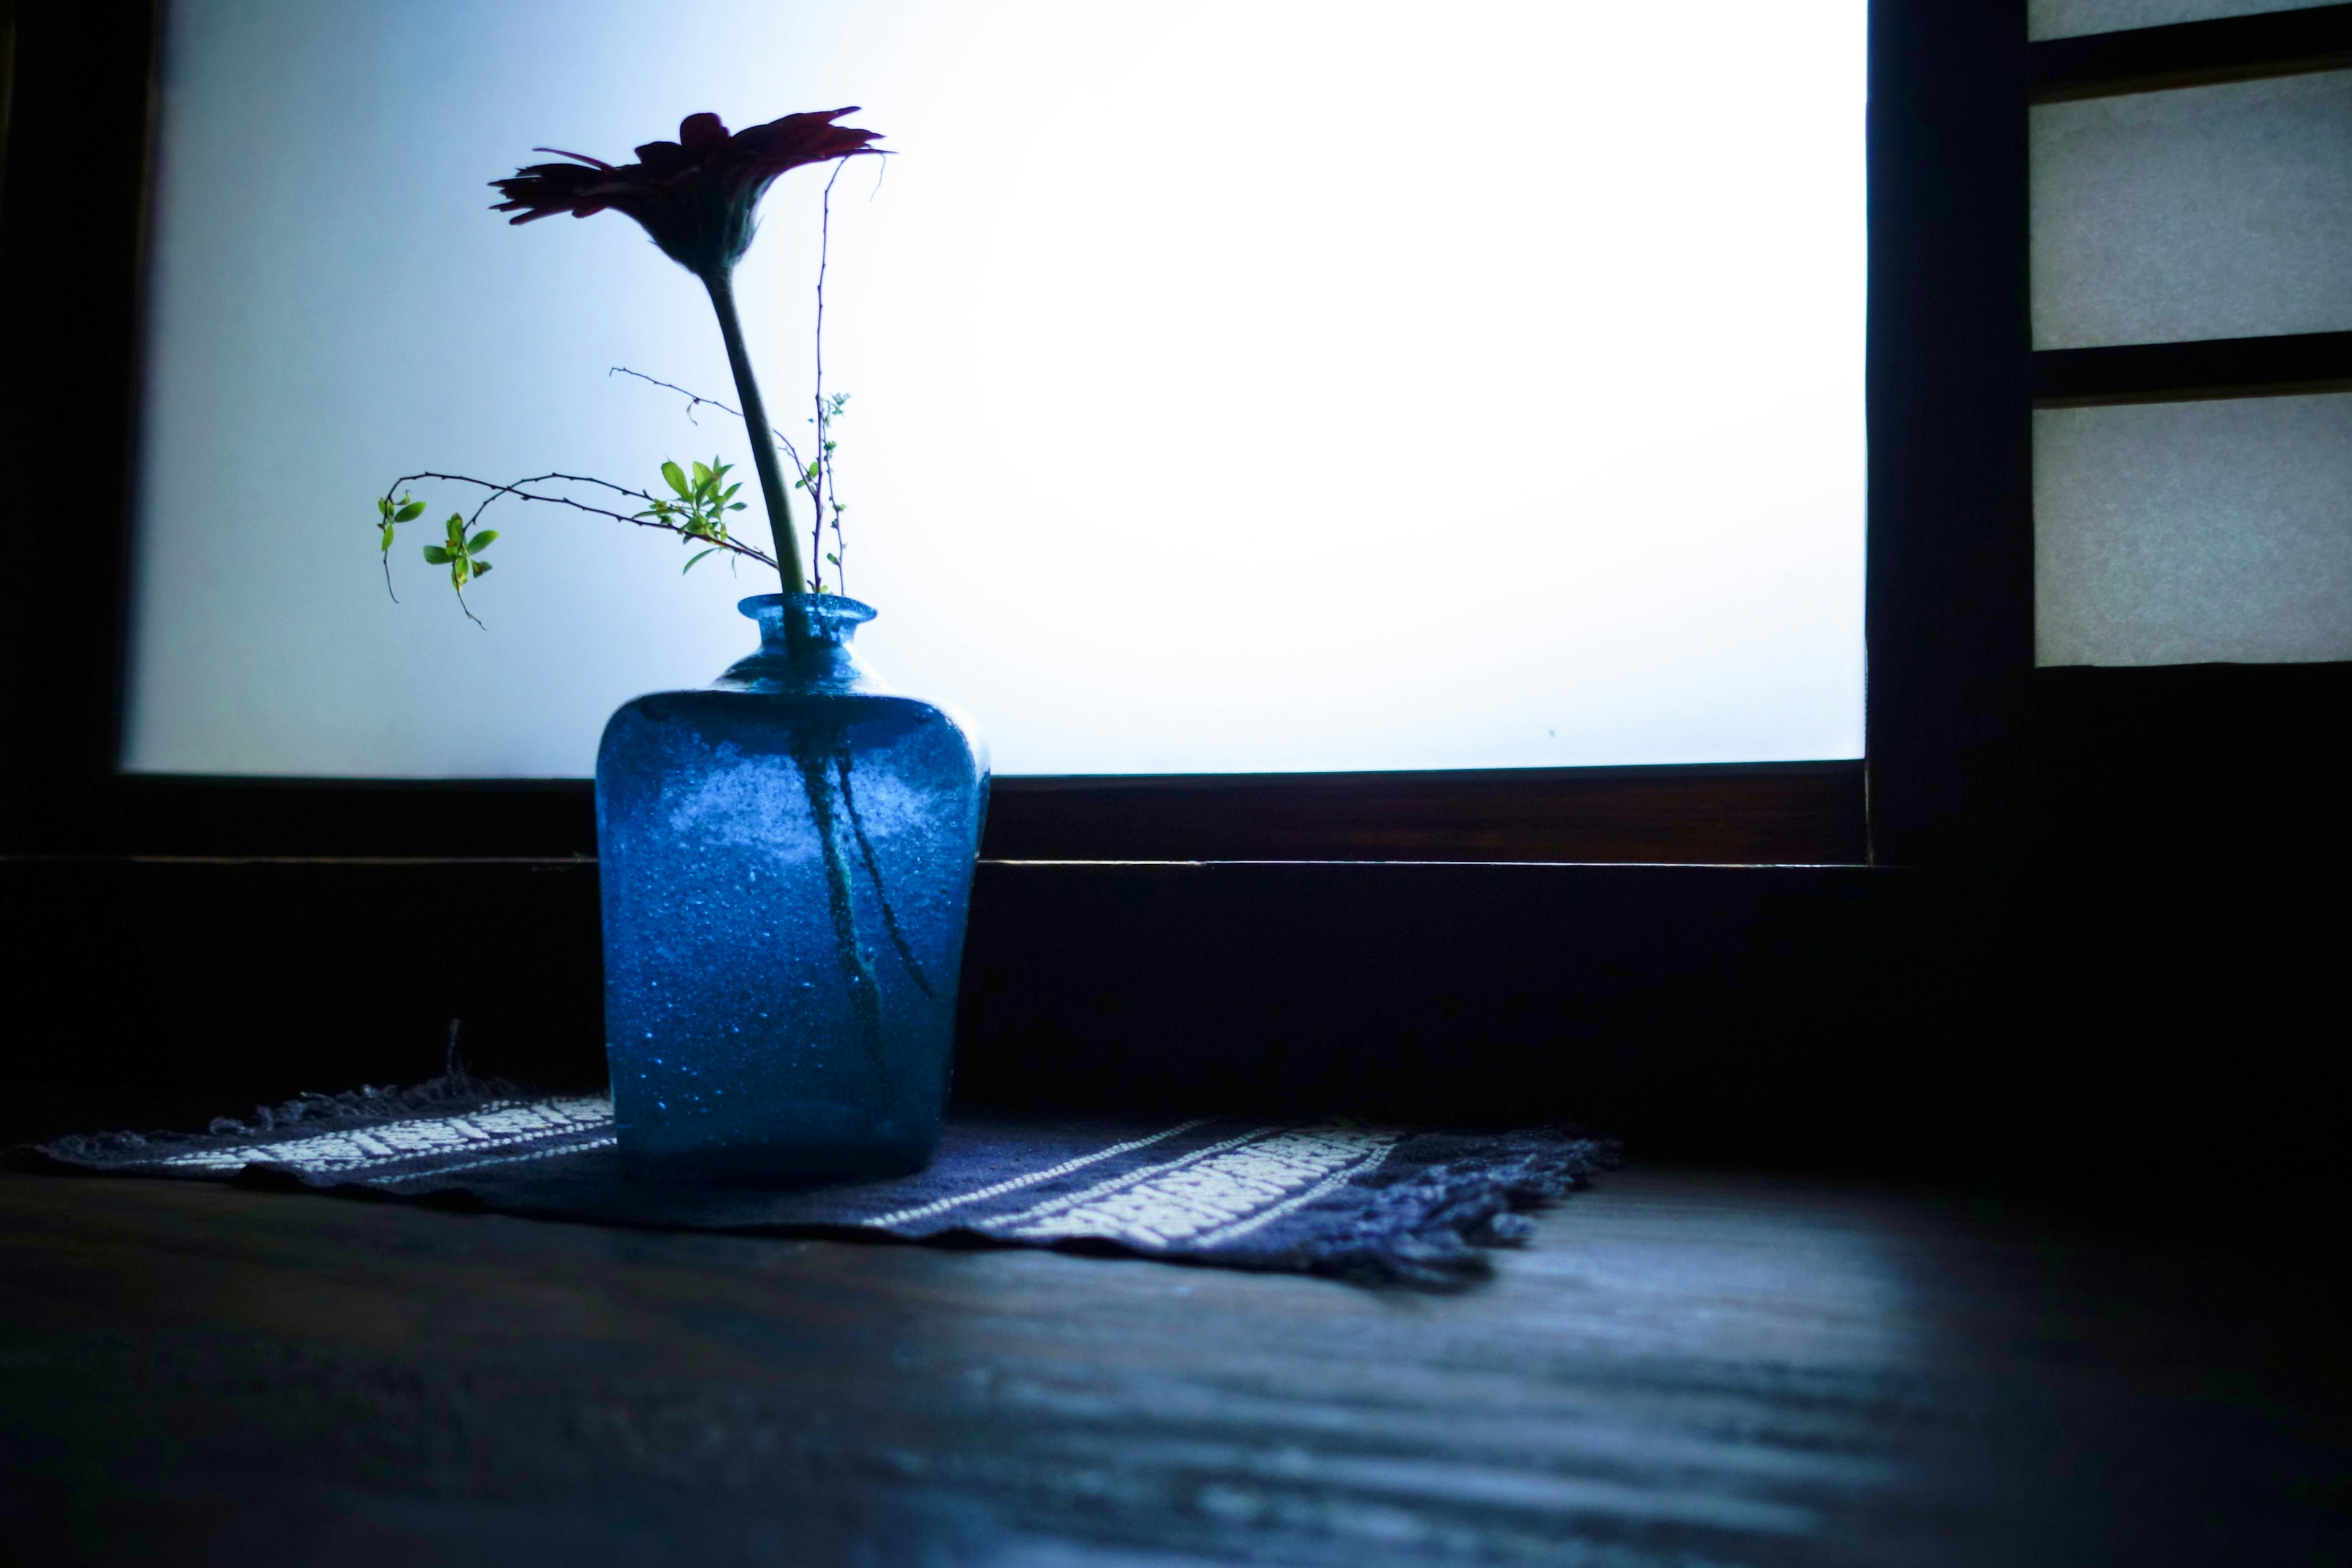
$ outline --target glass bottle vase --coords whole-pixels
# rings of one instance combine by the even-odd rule
[[[928,1162],[940,1137],[949,1089],[960,957],[989,778],[985,749],[966,723],[940,707],[884,691],[850,648],[852,634],[875,610],[839,595],[756,595],[739,606],[760,624],[761,647],[706,689],[646,695],[621,707],[604,731],[596,775],[609,1065],[619,1151],[633,1172],[698,1178],[776,1178],[914,1171]]]

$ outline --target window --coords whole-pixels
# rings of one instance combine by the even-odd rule
[[[100,530],[32,530],[1,583],[0,639],[11,666],[0,773],[14,844],[181,853],[576,855],[593,846],[585,790],[565,780],[335,781],[121,773],[129,550],[104,528],[121,504],[150,323],[142,320],[151,65],[156,8],[142,0],[69,5],[26,8],[0,257],[17,311],[8,342],[30,395],[1,435],[21,472],[74,476]],[[1924,864],[2015,842],[2004,821],[2020,796],[2011,690],[2032,663],[2030,452],[2025,441],[2022,5],[1951,8],[1870,6],[1867,621],[1870,829],[1878,858]],[[991,822],[991,854],[1796,861],[1852,860],[1862,855],[1863,766],[1851,761],[1342,773],[1003,780]],[[1717,20],[1607,58],[1610,73],[1660,82],[1655,115],[1678,114],[1683,56],[1733,24]],[[486,236],[513,257],[517,240],[598,243],[576,234]],[[531,646],[524,628],[501,620],[509,647]],[[1694,359],[1686,384],[1704,387],[1712,363]]]
[[[1854,759],[1862,750],[1864,7],[1855,0],[1675,9],[1496,1],[1431,14],[1406,5],[666,6],[649,59],[640,6],[187,4],[167,11],[126,760],[139,773],[379,777],[583,775],[605,713],[636,690],[705,682],[747,645],[730,602],[769,586],[709,563],[681,582],[674,542],[515,511],[470,626],[402,543],[392,605],[373,563],[365,503],[394,474],[426,467],[500,478],[554,468],[646,482],[663,458],[743,454],[724,419],[608,371],[616,363],[722,396],[729,380],[698,291],[622,220],[504,230],[483,186],[542,142],[609,155],[710,104],[737,123],[776,108],[856,101],[905,157],[845,177],[834,201],[828,374],[856,397],[844,430],[851,590],[884,610],[860,643],[898,685],[972,710],[1011,775],[1525,768]],[[771,403],[797,429],[816,239],[814,175],[774,195],[741,284]],[[440,516],[460,492],[420,484]]]

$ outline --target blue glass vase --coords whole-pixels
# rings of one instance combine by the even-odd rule
[[[632,1171],[695,1180],[910,1172],[929,1162],[940,1133],[949,1089],[960,957],[988,784],[985,749],[965,723],[937,706],[883,691],[849,646],[873,608],[836,595],[766,595],[740,603],[761,627],[761,647],[706,689],[646,695],[624,705],[604,729],[596,772],[609,1061],[618,1148]]]

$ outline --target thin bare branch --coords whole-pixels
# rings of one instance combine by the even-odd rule
[[[741,416],[739,410],[718,400],[709,399],[674,384],[660,380],[629,367],[617,366],[608,367],[608,376],[615,374],[625,374],[646,382],[655,386],[677,393],[688,399],[687,416],[694,423],[694,407],[706,404],[740,419]]]
[[[608,376],[614,374],[626,374],[658,387],[677,393],[688,399],[687,417],[693,423],[693,410],[698,405],[709,405],[739,419],[742,417],[740,410],[719,400],[708,398],[685,388],[624,366],[608,367]],[[772,428],[772,432],[799,470],[801,459],[790,437],[782,430]]]
[[[837,162],[824,185],[821,204],[820,258],[815,280],[815,310],[814,338],[814,400],[816,458],[803,472],[803,482],[811,496],[812,565],[814,585],[821,592],[823,585],[826,427],[824,391],[824,286],[829,257],[830,195],[844,166]]]
[[[829,263],[830,205],[834,187],[847,163],[837,162],[824,189],[821,205],[820,258],[815,284],[815,321],[814,340],[815,458],[807,470],[812,509],[812,563],[821,587],[821,571],[824,557],[822,541],[826,523],[826,497],[834,492],[833,442],[830,433],[832,415],[824,389],[824,335],[826,279]],[[836,543],[833,556],[838,591],[845,592],[845,544],[839,524],[840,504],[835,500],[831,520]]]

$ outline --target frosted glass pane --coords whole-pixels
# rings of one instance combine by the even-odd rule
[[[2215,661],[2282,662],[2352,659],[2352,394],[2046,410],[2035,414],[2037,662],[2046,665],[2157,665]]]
[[[2208,19],[2310,8],[2341,2],[2337,0],[2028,0],[2029,39],[2039,40]]]
[[[2035,347],[2056,348],[2352,329],[2352,70],[2334,72],[2036,106],[2031,111],[2032,314]]]
[[[1008,773],[1496,766],[1857,756],[1862,738],[1864,3],[1652,6],[1232,0],[879,0],[783,5],[740,0],[173,0],[165,60],[128,762],[136,770],[415,776],[583,774],[605,715],[637,692],[706,682],[752,643],[733,599],[773,584],[683,563],[669,539],[513,512],[470,626],[405,542],[389,602],[370,536],[371,499],[392,476],[423,468],[503,476],[569,469],[650,483],[662,458],[745,457],[739,426],[607,370],[617,363],[722,397],[729,374],[700,290],[617,215],[507,228],[486,185],[546,144],[615,158],[706,108],[740,126],[788,110],[855,102],[898,156],[845,177],[835,200],[827,375],[854,399],[841,431],[851,590],[882,612],[858,642],[892,683],[971,712]],[[782,180],[738,285],[770,406],[796,425],[806,408],[818,175]]]

